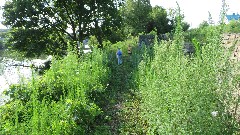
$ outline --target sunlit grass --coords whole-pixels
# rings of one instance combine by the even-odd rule
[[[95,117],[102,113],[101,109],[90,98],[92,91],[104,91],[105,89],[108,77],[108,69],[104,63],[106,56],[101,50],[95,50],[92,54],[88,54],[80,59],[74,54],[70,53],[64,58],[59,60],[55,59],[52,61],[52,65],[49,71],[39,78],[40,77],[32,76],[32,81],[27,84],[14,85],[10,87],[12,100],[4,106],[1,106],[0,125],[1,130],[0,134],[73,134],[85,134],[90,132],[91,127],[94,123]]]
[[[139,65],[138,78],[137,78],[139,86],[140,108],[140,116],[144,122],[143,129],[145,134],[232,134],[237,131],[237,123],[233,116],[229,113],[232,97],[231,93],[233,92],[235,84],[231,81],[235,76],[231,73],[234,69],[232,63],[229,62],[230,53],[226,53],[225,50],[221,44],[221,26],[217,27],[209,27],[208,31],[206,31],[207,39],[207,44],[198,49],[196,53],[190,57],[184,55],[182,51],[183,39],[181,31],[176,31],[175,37],[173,41],[169,41],[155,42],[153,54],[153,59],[150,59],[147,51]]]

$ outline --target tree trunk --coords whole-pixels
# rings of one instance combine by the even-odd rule
[[[103,48],[102,39],[102,32],[100,27],[99,27],[97,19],[95,19],[95,29],[96,33],[95,31],[96,37],[99,43],[98,48],[102,48],[101,49]]]
[[[79,46],[78,53],[79,51],[78,55],[80,56],[83,55],[83,48],[84,48],[82,43],[83,41],[83,31],[81,26],[82,24],[83,23],[79,22],[79,35],[78,36]]]

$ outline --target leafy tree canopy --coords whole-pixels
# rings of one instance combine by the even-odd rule
[[[156,7],[153,7],[151,12],[150,13],[150,21],[148,23],[147,28],[147,32],[150,32],[155,29],[157,30],[157,34],[160,35],[158,34],[163,34],[169,32],[173,29],[172,23],[170,19],[168,17],[167,11],[162,7],[158,6],[154,6]]]
[[[123,17],[124,29],[125,33],[129,33],[133,35],[138,35],[138,33],[148,33],[154,30],[156,30],[157,34],[162,34],[166,33],[171,32],[175,29],[176,24],[176,20],[175,16],[176,14],[175,10],[171,10],[169,14],[163,7],[159,6],[152,7],[150,3],[150,0],[126,0],[125,4],[124,5],[121,9],[121,16]],[[184,31],[188,29],[190,25],[186,22],[182,22],[182,26]]]
[[[121,10],[121,14],[124,19],[125,27],[125,31],[128,33],[134,34],[135,35],[139,33],[144,32],[146,31],[146,27],[149,22],[149,15],[152,9],[152,7],[150,3],[150,0],[126,0],[126,1],[122,9]]]
[[[51,53],[60,54],[64,53],[62,50],[66,49],[67,42],[71,42],[71,43],[76,50],[78,49],[77,41],[82,42],[83,39],[91,35],[96,35],[97,38],[101,46],[102,38],[107,34],[103,33],[108,30],[108,34],[116,27],[119,26],[117,5],[119,5],[119,2],[115,0],[14,0],[10,0],[5,3],[4,9],[3,16],[5,20],[3,24],[11,27],[11,35],[8,42],[10,46],[14,49],[19,50],[27,56],[35,56],[41,54],[42,52],[47,53]]]

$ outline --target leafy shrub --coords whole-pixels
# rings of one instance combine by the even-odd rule
[[[142,130],[147,134],[233,134],[235,131],[236,121],[229,113],[231,97],[231,93],[234,88],[231,80],[233,77],[232,73],[233,69],[231,63],[229,63],[229,54],[221,45],[221,37],[220,37],[222,26],[212,27],[206,31],[206,38],[207,44],[197,51],[202,51],[196,53],[197,57],[189,58],[183,55],[181,48],[183,41],[182,32],[177,30],[173,41],[163,41],[159,43],[155,42],[153,60],[147,55],[143,55],[143,58],[139,65],[138,77],[137,78],[139,89],[139,95],[141,98],[140,110],[142,121],[146,121],[147,128]]]
[[[11,86],[10,90],[6,92],[11,96],[11,101],[5,105],[0,107],[0,125],[1,130],[0,134],[85,134],[89,132],[94,123],[96,117],[102,113],[101,109],[95,104],[91,97],[91,93],[95,91],[104,92],[108,78],[108,69],[106,66],[106,55],[102,52],[98,50],[94,50],[92,54],[87,54],[80,58],[70,52],[65,58],[57,60],[53,60],[50,70],[46,72],[43,76],[37,78],[33,76],[32,81],[27,84],[23,84]]]

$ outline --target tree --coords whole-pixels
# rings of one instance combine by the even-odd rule
[[[209,23],[206,21],[204,21],[200,23],[199,26],[200,30],[202,28],[204,28],[209,26]]]
[[[66,47],[67,42],[70,42],[77,51],[78,47],[77,41],[82,42],[84,38],[91,34],[96,36],[101,46],[102,39],[104,35],[101,27],[103,23],[104,24],[111,24],[111,26],[115,26],[114,24],[116,23],[115,19],[118,11],[116,5],[113,0],[14,0],[5,2],[3,17],[5,18],[4,25],[12,27],[12,33],[9,39],[9,44],[11,44],[13,48],[24,52],[27,56],[31,56],[31,51],[37,51],[33,56],[36,54],[40,54],[39,51],[41,50],[47,53],[55,52],[56,47],[60,50]],[[70,28],[70,31],[66,30]],[[44,48],[39,50],[38,48]]]
[[[240,33],[240,20],[232,20],[227,24],[226,25],[224,31],[224,32],[231,33]]]
[[[149,13],[151,12],[151,8],[152,8],[149,0],[126,0],[126,2],[121,10],[121,14],[124,20],[125,25],[125,29],[127,32],[128,33],[132,33],[130,34],[137,35],[138,33],[145,32],[146,32],[146,27],[149,21]]]
[[[182,14],[179,16],[177,14],[177,10],[175,9],[170,9],[169,18],[170,16],[170,21],[173,27],[173,29],[176,29],[177,23],[176,25],[177,19],[177,15],[179,18],[180,16],[181,20],[184,20],[184,16],[185,18],[184,14]],[[181,21],[182,30],[185,31],[186,31],[190,28],[190,24],[186,22],[185,21]],[[182,10],[180,9],[179,9],[180,11]]]
[[[4,48],[3,42],[0,38],[0,50]]]
[[[200,23],[198,27],[198,28],[191,29],[185,32],[185,38],[188,42],[192,42],[193,39],[198,42],[202,44],[208,43],[207,42],[207,37],[209,36],[208,34],[209,32],[207,31],[209,31],[215,27],[217,26],[213,26],[208,23],[208,21],[204,21]]]
[[[187,31],[190,27],[190,24],[184,21],[183,20],[182,25],[183,31]]]
[[[158,36],[160,34],[168,33],[166,32],[171,32],[171,31],[173,28],[173,26],[170,19],[168,17],[167,11],[163,8],[159,6],[154,6],[156,7],[153,7],[151,12],[150,13],[150,20],[147,25],[147,29],[146,32],[148,33],[152,31],[156,28]]]

